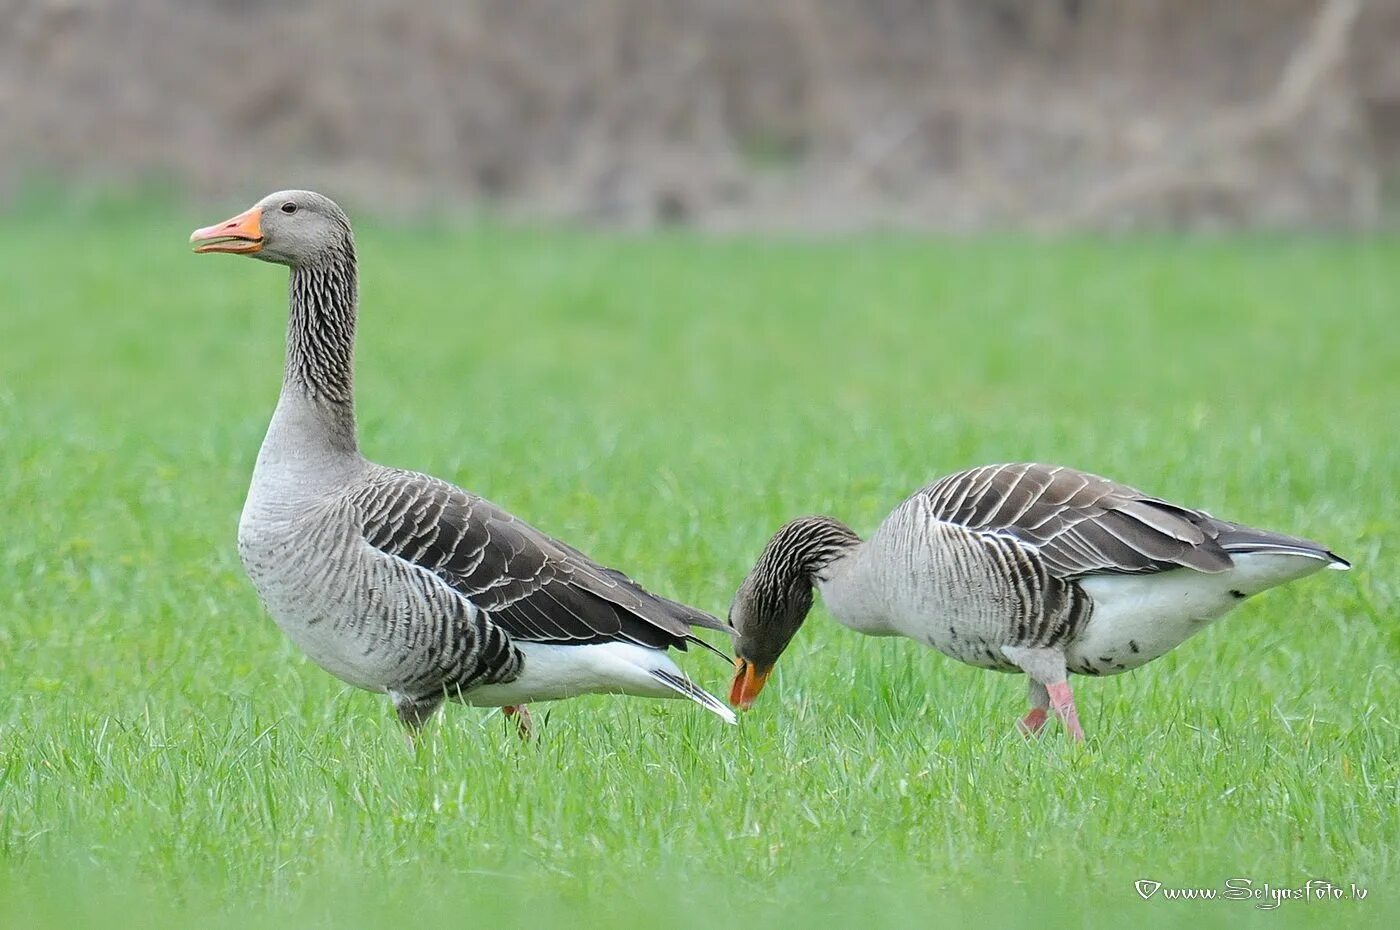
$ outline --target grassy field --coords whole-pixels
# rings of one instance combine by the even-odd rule
[[[876,237],[810,242],[361,225],[360,422],[367,455],[455,480],[662,591],[720,614],[769,533],[791,515],[830,511],[863,532],[926,479],[972,464],[1033,458],[1088,468],[1235,519],[1323,539],[1357,564],[1260,597],[1164,659],[1120,678],[1077,681],[1088,745],[1021,741],[1011,726],[1024,709],[1023,681],[966,668],[906,641],[862,640],[816,611],[753,712],[733,729],[688,704],[598,697],[538,709],[539,739],[521,746],[499,713],[451,706],[410,753],[383,698],[349,689],[305,661],[263,613],[236,560],[234,532],[252,462],[277,393],[285,313],[285,271],[238,258],[190,256],[186,236],[239,204],[196,210],[27,210],[0,223],[0,927],[254,926],[889,927],[967,922],[1045,928],[1128,922],[1237,926],[1395,926],[1400,916],[1400,654],[1396,429],[1400,421],[1400,241],[1282,239],[1082,241]],[[1369,889],[1365,902],[1140,901],[1135,879],[1218,889],[1237,876],[1289,887],[1317,877]],[[706,687],[723,694],[731,669],[695,652],[682,662]]]

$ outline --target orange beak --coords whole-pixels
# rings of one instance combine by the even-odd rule
[[[731,688],[729,700],[732,705],[741,710],[748,710],[763,688],[772,671],[773,665],[762,669],[742,658],[735,661],[736,673]]]
[[[189,239],[197,253],[222,252],[236,254],[248,254],[261,251],[263,243],[261,228],[261,208],[254,207],[221,223],[195,230]]]

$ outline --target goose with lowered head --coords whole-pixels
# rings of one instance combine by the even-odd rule
[[[972,666],[1027,675],[1031,708],[1019,724],[1025,733],[1039,732],[1053,711],[1074,740],[1084,739],[1067,675],[1110,675],[1133,669],[1165,654],[1252,595],[1326,568],[1347,569],[1350,564],[1316,542],[1217,519],[1205,512],[1173,504],[1111,480],[1069,468],[1034,464],[989,465],[950,475],[923,488],[897,507],[866,541],[837,519],[821,516],[793,519],[772,537],[734,598],[729,619],[738,631],[731,703],[747,710],[811,608],[814,587],[836,620],[867,635],[904,635]]]

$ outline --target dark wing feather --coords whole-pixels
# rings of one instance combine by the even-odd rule
[[[364,518],[364,537],[372,547],[431,571],[489,615],[492,622],[518,641],[561,643],[628,641],[654,648],[685,648],[690,641],[707,645],[690,633],[691,626],[734,632],[728,625],[701,611],[649,593],[619,571],[599,565],[574,548],[552,538],[486,500],[429,476],[387,469],[355,496]]]
[[[1035,464],[990,465],[944,477],[920,491],[936,519],[981,531],[1012,536],[1037,550],[1051,572],[1065,579],[1097,574],[1151,573],[1182,567],[1213,573],[1229,569],[1233,563],[1219,537],[1231,525],[1215,519],[1208,514],[1171,504],[1109,479],[1068,468]]]

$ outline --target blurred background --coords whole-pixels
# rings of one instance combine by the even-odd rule
[[[1400,0],[1033,0],[558,0],[407,3],[391,0],[0,0],[0,198],[12,201],[37,185],[67,190],[151,183],[239,202],[278,186],[315,186],[379,211],[453,209],[626,227],[684,224],[709,229],[838,230],[892,227],[947,231],[992,230],[1370,228],[1393,221],[1400,160]]]
[[[0,928],[501,926],[905,928],[930,919],[1054,930],[1175,917],[1201,927],[1400,926],[1400,810],[1399,537],[1400,0],[0,0],[0,762]],[[539,744],[523,747],[497,714],[451,707],[411,759],[385,702],[316,670],[270,621],[241,570],[234,541],[251,469],[279,391],[287,272],[236,257],[190,255],[188,234],[286,186],[324,190],[351,211],[362,265],[357,414],[367,456],[451,479],[664,593],[720,615],[772,531],[798,513],[831,512],[863,532],[928,479],[979,463],[1037,460],[1082,467],[1233,519],[1322,539],[1357,566],[1269,593],[1140,673],[1076,685],[1093,750],[1014,736],[1024,686],[958,666],[917,645],[810,622],[756,711],[730,731],[677,704],[598,697],[541,708]],[[1319,876],[1372,889],[1370,913],[1327,902],[1187,911],[1138,900],[1136,879],[1215,888],[1229,875],[1296,887]],[[725,694],[733,667],[696,649],[682,663],[711,692]]]

